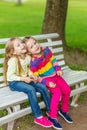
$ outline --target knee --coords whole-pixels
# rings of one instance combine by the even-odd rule
[[[60,98],[61,97],[61,93],[60,89],[56,89],[52,92],[53,94],[53,96],[54,94],[56,98]]]
[[[35,89],[32,87],[28,87],[27,89],[26,87],[26,91],[25,89],[26,93],[32,94],[31,93],[33,94],[36,93]]]

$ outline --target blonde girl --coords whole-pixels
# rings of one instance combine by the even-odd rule
[[[37,82],[37,78],[36,77],[32,75],[31,71],[29,69],[29,65],[31,58],[31,57],[26,55],[26,49],[25,45],[20,38],[16,37],[12,38],[7,42],[5,50],[5,54],[4,69],[5,83],[7,83],[9,84],[9,88],[13,91],[23,92],[28,95],[28,100],[30,103],[32,111],[34,115],[34,121],[35,123],[40,125],[44,127],[51,127],[52,125],[52,124],[47,118],[42,115],[40,108],[38,104],[37,95],[36,97],[36,92],[40,92],[41,96],[42,96],[44,101],[46,105],[47,110],[49,113],[49,109],[50,99],[48,91],[45,86]]]

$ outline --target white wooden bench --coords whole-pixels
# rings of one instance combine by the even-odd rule
[[[24,108],[20,108],[20,104],[26,102],[27,100],[27,95],[21,92],[16,92],[10,91],[9,87],[7,86],[3,83],[3,67],[4,55],[5,51],[4,46],[9,38],[3,38],[5,39],[0,39],[0,110],[7,110],[8,114],[6,116],[0,117],[0,126],[2,126],[4,124],[8,124],[7,126],[7,130],[12,130],[14,125],[14,120],[19,118],[30,113],[31,113],[31,108],[29,107]],[[62,43],[62,41],[61,40],[57,40],[58,36],[58,34],[57,33],[54,33],[50,34],[45,34],[33,36],[36,39],[40,42],[42,46],[49,46],[52,50],[52,51],[56,57],[56,58],[61,66],[64,73],[63,78],[67,81],[70,86],[73,86],[74,84],[75,88],[71,91],[71,96],[73,96],[73,99],[71,103],[72,106],[77,106],[76,101],[80,93],[87,91],[87,85],[83,84],[85,83],[83,82],[87,80],[87,72],[85,71],[75,71],[70,69],[69,66],[66,65],[64,58]],[[43,108],[45,103],[41,102],[40,103],[41,108]],[[38,92],[37,95],[38,96],[40,96]]]

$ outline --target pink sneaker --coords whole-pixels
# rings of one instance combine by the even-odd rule
[[[43,116],[40,118],[35,118],[34,121],[35,123],[44,127],[49,127],[53,126],[52,122],[47,119],[47,118]]]

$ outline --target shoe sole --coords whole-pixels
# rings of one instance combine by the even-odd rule
[[[60,113],[60,110],[58,113],[65,121],[69,123],[74,123],[69,121]]]
[[[53,126],[54,125],[46,126],[34,121],[34,123],[35,123],[43,127],[44,127],[48,128]]]
[[[53,124],[53,128],[54,128],[58,130],[64,130],[61,128],[55,127]]]

